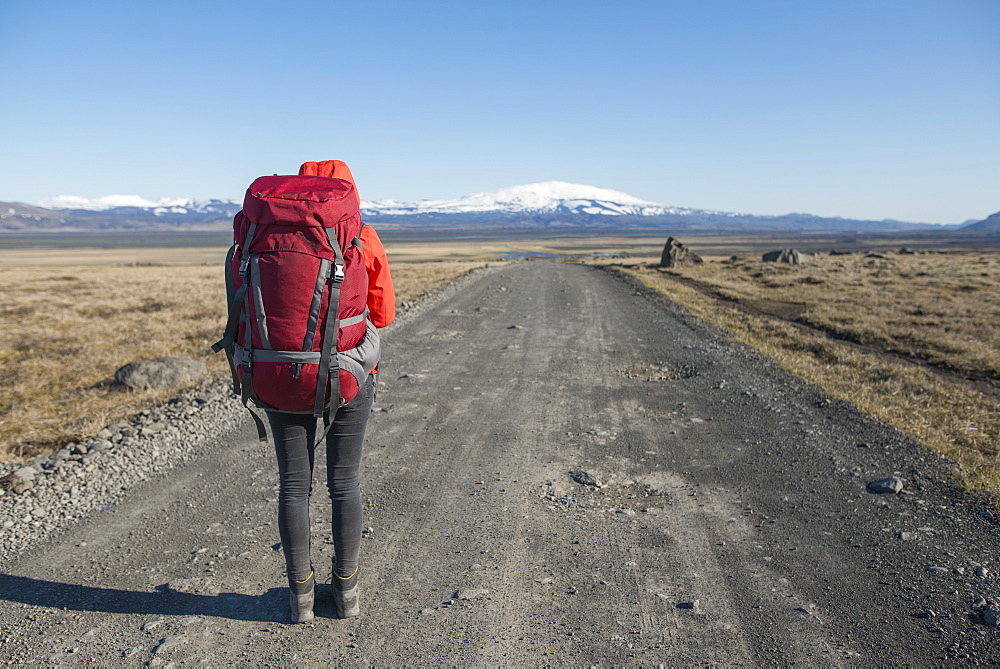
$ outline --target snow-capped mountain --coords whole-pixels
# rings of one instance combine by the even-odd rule
[[[558,230],[625,231],[631,230],[712,231],[861,231],[928,230],[938,226],[890,221],[864,221],[797,214],[762,216],[683,208],[647,201],[620,191],[558,181],[549,181],[472,194],[456,199],[407,202],[386,199],[361,202],[363,218],[386,231]],[[36,206],[14,203],[0,203],[0,231],[12,231],[181,230],[215,232],[231,231],[232,219],[242,206],[242,200],[167,198],[151,201],[135,195],[111,195],[94,199],[62,195],[41,202]]]
[[[134,210],[147,210],[155,215],[174,214],[215,214],[234,215],[242,206],[242,201],[213,199],[209,200],[197,200],[185,198],[162,198],[153,202],[136,195],[109,195],[97,198],[87,198],[69,195],[60,195],[38,202],[38,206],[55,210],[77,210],[94,212],[125,209]]]
[[[559,181],[550,181],[500,189],[495,191],[471,194],[454,200],[423,200],[415,202],[400,202],[392,200],[362,201],[362,211],[372,215],[397,216],[432,214],[562,214],[656,216],[671,214],[688,214],[696,211],[646,201],[619,191]]]

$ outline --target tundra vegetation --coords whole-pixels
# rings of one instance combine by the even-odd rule
[[[817,255],[800,265],[761,262],[760,256],[742,256],[681,268],[658,268],[654,262],[624,265],[622,270],[688,308],[693,313],[726,329],[737,339],[768,354],[790,370],[825,388],[831,394],[883,419],[961,464],[960,474],[969,490],[1000,494],[1000,289],[1000,251],[989,250],[918,253],[885,252],[877,254]]]
[[[213,354],[209,346],[220,337],[224,326],[225,294],[221,264],[101,264],[97,254],[89,254],[90,265],[53,262],[0,268],[0,282],[6,296],[0,310],[0,406],[0,460],[21,459],[52,450],[67,442],[94,435],[100,428],[168,399],[177,392],[169,390],[126,391],[111,383],[116,369],[132,361],[167,356],[183,356],[205,361],[213,377],[229,375],[224,354]],[[398,301],[410,300],[481,265],[483,261],[395,262],[392,269]],[[121,251],[108,255],[115,261],[125,260]],[[189,259],[187,250],[179,257]]]

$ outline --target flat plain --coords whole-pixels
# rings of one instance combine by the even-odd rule
[[[1000,354],[996,323],[1000,322],[1000,254],[995,250],[900,253],[882,248],[881,259],[862,252],[844,255],[817,254],[799,266],[760,262],[759,252],[793,244],[818,251],[857,244],[843,237],[792,239],[761,235],[750,237],[691,237],[687,242],[710,261],[687,269],[656,269],[663,236],[541,237],[387,242],[399,299],[403,303],[478,266],[504,258],[573,257],[583,262],[613,265],[769,355],[789,369],[960,461],[968,488],[1000,492],[997,388]],[[133,360],[178,354],[204,360],[214,376],[226,374],[225,361],[207,348],[221,331],[224,297],[221,269],[224,245],[10,249],[0,251],[0,281],[8,298],[0,311],[0,325],[8,335],[0,348],[0,457],[21,459],[92,434],[105,425],[170,397],[168,391],[123,392],[109,383],[116,368]],[[929,246],[925,239],[894,238],[893,243]]]

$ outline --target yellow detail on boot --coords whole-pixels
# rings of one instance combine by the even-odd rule
[[[357,565],[353,573],[350,575],[346,577],[340,577],[334,570],[334,576],[335,576],[340,580],[344,580],[344,581],[348,580],[352,578],[357,574],[359,567]]]
[[[300,580],[293,580],[293,582],[298,583],[304,583],[309,581],[313,576],[314,572],[311,570],[309,575],[308,575],[306,579]]]

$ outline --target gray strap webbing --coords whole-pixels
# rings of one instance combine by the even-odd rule
[[[339,322],[340,327],[346,327],[364,322],[367,317],[368,313],[367,307],[365,312],[356,316],[343,319],[342,318]]]
[[[302,351],[312,351],[314,346],[315,340],[316,330],[319,320],[319,316],[326,284],[331,274],[331,262],[322,258],[318,271],[306,329],[306,335],[303,344]]]
[[[236,345],[234,355],[236,364],[267,362],[283,362],[303,364],[319,364],[321,352],[303,352],[256,349],[250,350]]]
[[[250,281],[258,332],[262,347],[266,349],[271,349],[265,309],[262,294],[262,288],[260,278],[260,254],[253,254],[251,258],[251,264]]]
[[[234,243],[230,248],[227,254],[225,265],[225,280],[227,296],[227,311],[232,309],[234,303],[235,287],[234,279],[232,273],[232,261],[238,246]],[[233,343],[223,344],[231,373],[234,393],[239,393],[240,387],[240,382],[233,356]],[[222,342],[226,339],[229,334],[227,321],[227,330],[224,334]],[[213,345],[213,352],[219,351]],[[235,342],[235,332],[233,335],[233,342]]]
[[[241,399],[243,405],[251,415],[257,428],[258,435],[258,439],[263,442],[267,441],[267,436],[266,429],[262,420],[252,408],[249,404],[251,399],[259,401],[252,387],[252,378],[251,365],[245,364],[243,368],[242,388]]]
[[[244,306],[248,285],[244,282],[234,296],[230,306],[228,318],[223,338],[219,341],[212,345],[212,350],[217,353],[224,348],[228,347],[235,343],[238,333],[239,320],[241,311]]]
[[[358,235],[352,240],[351,245],[358,247],[363,251],[365,250],[363,243],[361,240],[361,234],[366,224],[363,221],[359,228]]]
[[[332,407],[339,406],[340,389],[339,378],[339,362],[335,354],[338,329],[338,321],[340,294],[340,285],[344,278],[344,263],[342,251],[333,228],[327,228],[328,238],[336,258],[330,287],[330,291],[317,382],[316,402],[314,408],[314,416],[318,418],[323,416],[326,395],[329,387]]]

